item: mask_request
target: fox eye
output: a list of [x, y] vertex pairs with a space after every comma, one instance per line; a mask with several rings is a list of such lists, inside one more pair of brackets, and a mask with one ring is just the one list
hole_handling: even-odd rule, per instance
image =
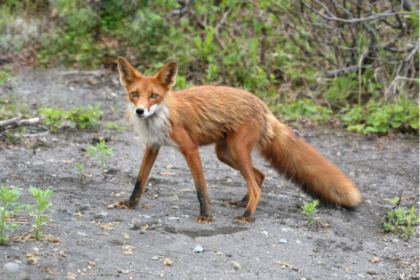
[[133, 92], [131, 93], [132, 97], [138, 97], [138, 92]]
[[152, 96], [150, 97], [154, 99], [158, 97], [158, 94], [153, 93], [150, 95]]

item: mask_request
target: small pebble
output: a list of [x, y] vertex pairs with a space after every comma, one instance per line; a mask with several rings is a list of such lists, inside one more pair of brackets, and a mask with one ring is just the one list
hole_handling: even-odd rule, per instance
[[372, 275], [376, 275], [376, 271], [372, 269], [368, 271], [368, 274]]
[[90, 206], [89, 205], [85, 205], [79, 208], [81, 209], [78, 209], [82, 212], [90, 210]]
[[173, 220], [180, 221], [180, 218], [178, 217], [169, 217], [168, 220]]
[[108, 215], [108, 213], [107, 212], [103, 212], [102, 210], [102, 212], [98, 214], [93, 218], [96, 219], [103, 219], [107, 217]]
[[86, 233], [82, 232], [78, 232], [75, 234], [81, 237], [85, 237], [88, 235]]
[[12, 262], [10, 262], [3, 265], [4, 270], [6, 270], [8, 272], [13, 273], [17, 273], [20, 269], [20, 268], [19, 264]]
[[399, 241], [399, 239], [395, 238], [391, 241], [394, 243], [398, 243]]
[[198, 244], [197, 244], [195, 248], [193, 250], [194, 253], [199, 253], [203, 252], [204, 248], [203, 250], [203, 247]]
[[280, 239], [279, 243], [282, 244], [287, 244], [288, 241], [285, 239]]
[[263, 235], [267, 237], [268, 237], [268, 232], [264, 230], [264, 231], [261, 232], [262, 234]]

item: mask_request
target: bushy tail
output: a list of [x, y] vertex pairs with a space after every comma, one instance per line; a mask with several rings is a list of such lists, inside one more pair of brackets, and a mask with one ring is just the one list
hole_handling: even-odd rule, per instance
[[268, 115], [269, 138], [258, 147], [263, 157], [267, 159], [276, 170], [302, 187], [307, 192], [315, 197], [327, 202], [335, 203], [348, 208], [353, 208], [362, 202], [363, 198], [360, 191], [354, 183], [336, 166], [328, 160], [316, 150], [293, 132], [289, 127], [277, 121], [273, 115]]

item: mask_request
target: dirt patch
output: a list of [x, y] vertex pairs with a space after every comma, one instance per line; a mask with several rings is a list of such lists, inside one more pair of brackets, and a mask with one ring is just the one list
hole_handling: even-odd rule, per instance
[[[29, 202], [28, 185], [54, 189], [53, 206], [48, 213], [54, 220], [43, 228], [45, 233], [60, 240], [11, 242], [8, 246], [0, 247], [0, 279], [181, 279], [419, 279], [419, 243], [418, 236], [407, 241], [382, 232], [383, 215], [390, 209], [387, 200], [404, 190], [405, 206], [415, 205], [418, 210], [419, 174], [418, 139], [410, 137], [382, 138], [371, 139], [334, 134], [304, 133], [302, 137], [343, 169], [359, 186], [366, 200], [355, 212], [329, 206], [320, 206], [318, 215], [322, 225], [315, 229], [307, 226], [299, 208], [302, 201], [309, 200], [296, 186], [279, 176], [258, 157], [254, 157], [255, 165], [267, 174], [256, 222], [251, 225], [239, 225], [232, 221], [244, 210], [225, 206], [225, 201], [241, 198], [246, 190], [243, 178], [238, 172], [218, 162], [211, 147], [202, 147], [200, 151], [216, 221], [209, 225], [195, 224], [199, 206], [188, 167], [179, 152], [169, 148], [162, 148], [151, 174], [147, 189], [141, 203], [148, 206], [134, 210], [108, 210], [106, 206], [130, 195], [141, 159], [143, 149], [130, 131], [116, 133], [110, 143], [114, 151], [107, 179], [103, 179], [98, 165], [88, 158], [84, 150], [97, 135], [93, 132], [65, 131], [58, 134], [43, 133], [37, 136], [26, 136], [33, 141], [43, 141], [43, 145], [29, 146], [22, 144], [0, 149], [0, 185], [19, 187], [23, 193], [22, 202]], [[69, 108], [75, 106], [102, 103], [105, 120], [122, 120], [125, 101], [115, 73], [111, 75], [99, 71], [82, 73], [21, 73], [16, 82], [3, 91], [36, 106], [51, 106]], [[92, 177], [79, 180], [75, 162], [86, 162], [86, 173], [92, 173]], [[2, 266], [7, 263], [18, 263], [19, 267], [17, 273], [8, 273]], [[23, 225], [11, 235], [20, 236], [30, 229], [29, 225]], [[39, 259], [36, 264], [31, 264], [26, 254], [34, 254]], [[371, 261], [376, 256], [380, 262]]]

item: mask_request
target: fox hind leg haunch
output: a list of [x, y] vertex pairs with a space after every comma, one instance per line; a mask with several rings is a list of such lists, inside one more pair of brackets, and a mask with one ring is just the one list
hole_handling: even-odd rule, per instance
[[[226, 147], [232, 160], [233, 164], [245, 179], [248, 188], [246, 198], [247, 196], [248, 200], [245, 211], [243, 215], [235, 218], [235, 221], [246, 223], [251, 223], [255, 221], [255, 212], [261, 196], [261, 191], [259, 183], [262, 183], [261, 172], [257, 172], [257, 176], [255, 176], [255, 169], [252, 164], [251, 152], [259, 138], [259, 133], [255, 133], [255, 129], [249, 130], [255, 126], [247, 124], [228, 136], [226, 140]], [[260, 178], [258, 184], [256, 177]]]
[[[238, 168], [235, 163], [230, 154], [225, 142], [220, 142], [215, 145], [215, 151], [217, 156], [220, 161], [224, 163], [237, 170], [238, 170]], [[234, 205], [238, 207], [246, 207], [248, 203], [249, 199], [249, 193], [247, 190], [247, 192], [244, 196], [240, 201], [229, 201], [228, 200], [227, 205]], [[255, 179], [260, 189], [265, 177], [265, 174], [258, 169], [254, 167], [253, 166], [253, 171]]]
[[139, 203], [141, 199], [142, 194], [143, 194], [148, 177], [159, 152], [159, 148], [152, 149], [148, 147], [146, 147], [141, 165], [136, 181], [135, 186], [129, 200], [119, 201], [116, 203], [107, 207], [110, 209], [114, 208], [125, 209], [134, 209]]

